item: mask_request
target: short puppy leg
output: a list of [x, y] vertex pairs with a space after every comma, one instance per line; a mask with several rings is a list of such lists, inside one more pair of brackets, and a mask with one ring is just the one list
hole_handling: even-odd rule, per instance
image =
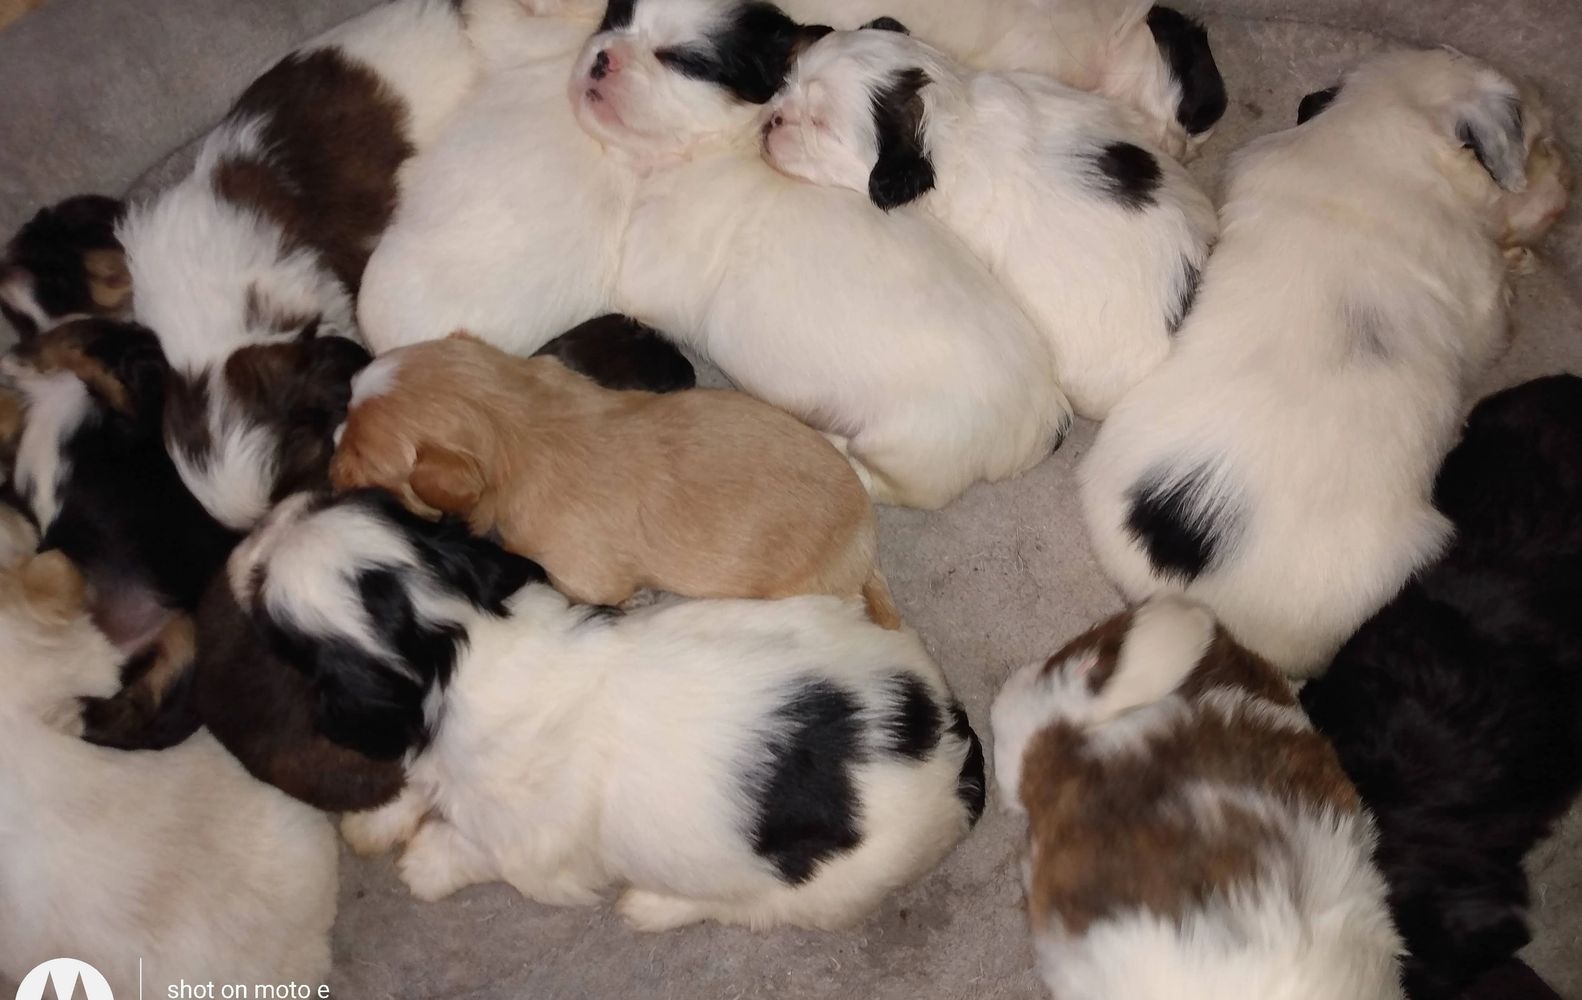
[[622, 894], [616, 905], [617, 912], [634, 929], [647, 932], [662, 932], [702, 921], [710, 917], [709, 905], [701, 901], [633, 888]]
[[420, 826], [403, 852], [398, 865], [402, 879], [416, 898], [426, 901], [436, 901], [468, 886], [491, 879], [496, 872], [487, 855], [451, 823], [438, 819], [430, 819]]
[[359, 855], [370, 856], [381, 854], [413, 838], [430, 808], [425, 797], [409, 784], [394, 800], [376, 809], [346, 814], [340, 822], [341, 835], [351, 849]]

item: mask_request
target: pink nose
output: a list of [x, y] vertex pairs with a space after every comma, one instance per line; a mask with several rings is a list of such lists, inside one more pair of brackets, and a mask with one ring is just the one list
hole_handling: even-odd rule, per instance
[[619, 70], [619, 65], [612, 57], [609, 50], [603, 50], [597, 54], [590, 72], [591, 77], [595, 80], [602, 80]]

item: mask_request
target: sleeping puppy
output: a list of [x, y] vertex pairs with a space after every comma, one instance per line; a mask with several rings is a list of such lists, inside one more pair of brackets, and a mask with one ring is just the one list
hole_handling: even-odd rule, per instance
[[335, 388], [320, 384], [329, 375], [345, 381], [366, 356], [357, 343], [352, 307], [364, 267], [399, 198], [399, 172], [415, 150], [434, 139], [442, 121], [472, 87], [477, 67], [458, 9], [446, 0], [395, 0], [328, 33], [282, 60], [251, 85], [202, 145], [193, 174], [146, 204], [135, 206], [119, 228], [135, 292], [135, 317], [157, 333], [177, 374], [166, 422], [167, 445], [188, 488], [226, 527], [244, 531], [282, 495], [309, 486], [301, 471], [330, 446], [328, 436], [340, 418], [297, 427], [278, 402], [305, 393], [316, 397]]
[[[0, 979], [16, 981], [41, 962], [66, 954], [87, 962], [104, 975], [117, 996], [136, 996], [142, 958], [142, 983], [150, 996], [165, 996], [179, 980], [321, 983], [330, 969], [329, 930], [335, 914], [337, 857], [333, 829], [319, 813], [255, 782], [205, 733], [164, 754], [133, 754], [92, 746], [78, 739], [78, 699], [114, 693], [122, 655], [93, 628], [83, 609], [85, 583], [59, 550], [13, 555], [0, 571], [0, 769], [0, 956]], [[16, 517], [0, 510], [0, 523]]]
[[1301, 698], [1315, 724], [1332, 742], [1380, 825], [1379, 864], [1390, 883], [1392, 909], [1408, 950], [1405, 985], [1414, 1000], [1455, 1000], [1476, 979], [1513, 956], [1529, 939], [1525, 916], [1530, 892], [1521, 861], [1582, 791], [1582, 623], [1577, 613], [1582, 587], [1582, 378], [1561, 374], [1490, 396], [1473, 410], [1462, 440], [1441, 469], [1434, 498], [1457, 532], [1443, 560], [1418, 575], [1344, 646], [1325, 675], [1305, 686]]
[[700, 389], [664, 395], [606, 390], [551, 358], [519, 359], [472, 338], [461, 335], [385, 354], [359, 376], [330, 477], [339, 490], [373, 485], [393, 492], [417, 512], [461, 515], [478, 535], [498, 535], [505, 548], [543, 563], [556, 587], [575, 600], [600, 605], [620, 605], [644, 587], [692, 597], [776, 598], [811, 593], [864, 598], [874, 621], [893, 629], [901, 622], [877, 563], [874, 515], [860, 483], [840, 454], [823, 437], [786, 414], [734, 391]]
[[404, 844], [400, 874], [417, 897], [434, 900], [471, 884], [501, 878], [535, 901], [557, 905], [592, 905], [607, 886], [622, 886], [619, 911], [634, 926], [655, 931], [707, 919], [752, 926], [840, 927], [872, 911], [886, 894], [925, 875], [971, 827], [984, 803], [982, 750], [937, 668], [913, 633], [880, 629], [865, 620], [857, 603], [821, 596], [762, 601], [672, 601], [629, 614], [569, 605], [534, 564], [471, 536], [454, 520], [432, 523], [405, 511], [394, 497], [369, 490], [331, 499], [302, 494], [280, 505], [233, 557], [229, 574], [241, 604], [308, 671], [325, 723], [345, 742], [376, 755], [404, 754], [408, 779], [404, 795], [382, 810], [347, 817], [342, 833], [365, 853]]
[[1164, 358], [1190, 304], [1218, 227], [1214, 207], [1179, 164], [1148, 149], [1133, 116], [1113, 102], [1029, 73], [973, 73], [899, 30], [868, 30], [829, 34], [800, 55], [783, 90], [765, 110], [764, 151], [771, 165], [793, 177], [861, 192], [887, 211], [916, 201], [966, 243], [1008, 287], [1049, 342], [1061, 384], [1079, 415], [1101, 420], [1120, 397]]
[[1238, 639], [1294, 676], [1319, 670], [1352, 632], [1444, 547], [1450, 526], [1429, 502], [1434, 470], [1455, 439], [1469, 386], [1507, 343], [1508, 257], [1543, 235], [1569, 202], [1569, 174], [1541, 104], [1495, 70], [1454, 51], [1399, 52], [1370, 58], [1349, 74], [1329, 108], [1299, 127], [1257, 140], [1236, 158], [1228, 183], [1223, 234], [1170, 357], [1113, 410], [1081, 467], [1083, 509], [1100, 562], [1128, 599], [1181, 590], [1210, 605]]
[[616, 0], [579, 59], [570, 87], [578, 122], [613, 156], [629, 163], [641, 177], [621, 253], [615, 294], [620, 311], [665, 330], [714, 361], [738, 387], [821, 430], [846, 452], [876, 500], [925, 508], [940, 508], [976, 481], [1007, 479], [1039, 463], [1062, 439], [1072, 418], [1041, 337], [997, 280], [953, 237], [924, 216], [880, 214], [853, 192], [798, 184], [772, 171], [759, 156], [758, 112], [782, 83], [792, 54], [828, 30], [798, 26], [772, 6], [753, 0]]
[[1151, 4], [1146, 0], [885, 0], [782, 0], [782, 5], [794, 18], [850, 30], [877, 22], [890, 27], [904, 24], [923, 40], [977, 70], [1026, 71], [1113, 99], [1138, 115], [1148, 143], [1183, 161], [1194, 156], [1228, 106], [1226, 88], [1202, 24], [1168, 7]]
[[997, 778], [1003, 800], [1029, 820], [1030, 853], [1025, 865], [1027, 900], [1040, 973], [1056, 1000], [1225, 1000], [1394, 1000], [1401, 997], [1398, 936], [1390, 923], [1384, 882], [1370, 859], [1375, 829], [1332, 750], [1303, 716], [1287, 684], [1269, 665], [1237, 644], [1206, 610], [1179, 597], [1162, 595], [1089, 631], [1047, 659], [1023, 668], [1007, 682], [992, 708]]
[[80, 195], [39, 210], [9, 242], [0, 258], [0, 312], [23, 340], [72, 318], [94, 316], [126, 319], [131, 307], [131, 283], [122, 249], [114, 230], [125, 209], [116, 199], [95, 195]]

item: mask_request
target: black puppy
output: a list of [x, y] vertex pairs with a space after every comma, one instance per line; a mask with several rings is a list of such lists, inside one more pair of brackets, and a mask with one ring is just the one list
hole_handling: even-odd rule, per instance
[[1457, 538], [1443, 560], [1420, 575], [1348, 642], [1324, 677], [1307, 685], [1301, 699], [1318, 728], [1332, 739], [1347, 771], [1379, 821], [1378, 861], [1390, 884], [1393, 915], [1410, 953], [1405, 965], [1406, 988], [1414, 1000], [1454, 998], [1483, 973], [1505, 961], [1527, 942], [1528, 887], [1521, 862], [1582, 789], [1582, 378], [1566, 375], [1540, 379], [1494, 395], [1474, 409], [1460, 445], [1447, 457], [1436, 486], [1436, 506], [1456, 524]]
[[80, 195], [39, 210], [8, 243], [0, 263], [0, 311], [24, 340], [69, 318], [87, 316], [125, 318], [131, 303], [131, 280], [115, 227], [125, 209], [123, 202], [99, 195]]

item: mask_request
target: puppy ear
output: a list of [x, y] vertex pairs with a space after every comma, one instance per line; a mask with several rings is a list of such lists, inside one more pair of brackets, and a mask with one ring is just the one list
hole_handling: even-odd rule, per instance
[[20, 570], [20, 579], [25, 603], [30, 613], [40, 622], [57, 626], [66, 625], [82, 614], [86, 603], [86, 584], [76, 566], [57, 549], [34, 555]]
[[834, 31], [832, 27], [820, 24], [800, 25], [791, 44], [790, 61], [794, 62], [802, 53], [816, 42]]
[[869, 177], [869, 195], [874, 204], [887, 211], [915, 200], [935, 187], [935, 171], [927, 155], [924, 135], [926, 110], [921, 91], [933, 81], [920, 67], [897, 72], [887, 86], [872, 98], [878, 157]]
[[1147, 24], [1159, 52], [1182, 91], [1175, 118], [1189, 135], [1201, 135], [1213, 127], [1224, 115], [1228, 107], [1228, 95], [1224, 79], [1214, 57], [1207, 32], [1200, 22], [1168, 7], [1153, 6], [1147, 16]]
[[1511, 82], [1491, 72], [1479, 79], [1475, 96], [1455, 108], [1454, 134], [1457, 140], [1474, 155], [1479, 163], [1501, 189], [1512, 193], [1524, 191], [1527, 185], [1524, 117], [1520, 95]]
[[475, 457], [440, 446], [424, 444], [418, 447], [415, 462], [407, 482], [414, 495], [427, 506], [445, 513], [467, 515], [480, 503], [487, 487], [483, 471]]
[[893, 17], [882, 16], [863, 25], [861, 30], [878, 30], [894, 32], [910, 36], [910, 30], [901, 22]]

